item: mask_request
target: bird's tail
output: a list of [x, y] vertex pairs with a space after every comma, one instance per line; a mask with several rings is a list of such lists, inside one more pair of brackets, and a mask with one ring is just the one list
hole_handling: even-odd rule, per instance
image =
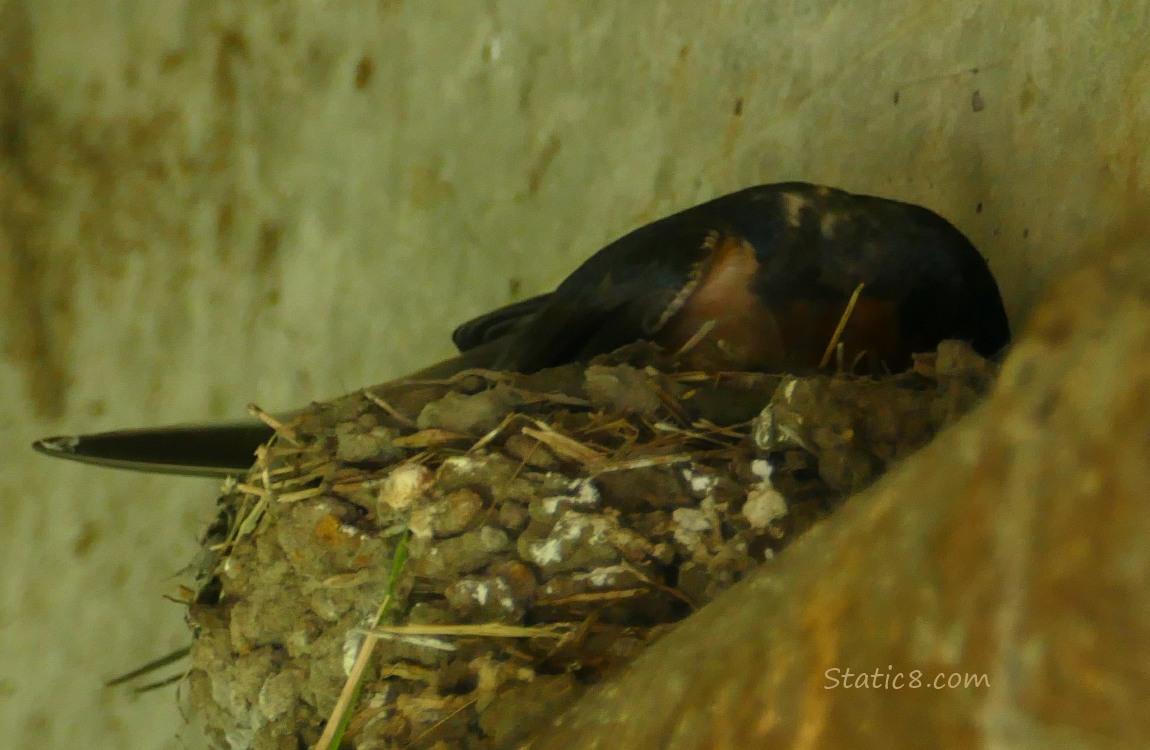
[[[273, 429], [259, 420], [241, 421], [117, 430], [108, 432], [50, 437], [33, 442], [33, 448], [42, 454], [104, 467], [147, 472], [195, 476], [232, 476], [245, 474], [254, 462], [254, 451], [273, 437]], [[502, 339], [480, 345], [461, 355], [443, 361], [397, 380], [373, 388], [376, 392], [411, 382], [449, 378], [467, 369], [491, 367], [507, 343]], [[285, 421], [293, 415], [284, 415], [280, 419]]]
[[223, 476], [244, 474], [254, 461], [254, 450], [273, 436], [273, 430], [262, 422], [252, 420], [232, 423], [215, 423], [120, 430], [82, 435], [50, 437], [33, 442], [33, 448], [42, 454], [110, 468], [194, 476]]

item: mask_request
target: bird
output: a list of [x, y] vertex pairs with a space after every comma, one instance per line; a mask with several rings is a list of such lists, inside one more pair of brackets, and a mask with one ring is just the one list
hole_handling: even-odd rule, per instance
[[[445, 377], [473, 367], [524, 373], [591, 359], [637, 341], [650, 341], [675, 354], [683, 366], [705, 371], [810, 372], [822, 366], [829, 340], [841, 341], [841, 361], [867, 361], [872, 371], [899, 372], [910, 365], [912, 354], [932, 350], [944, 339], [963, 339], [982, 355], [993, 358], [1009, 344], [1010, 328], [998, 285], [985, 259], [961, 231], [937, 213], [918, 205], [805, 182], [784, 182], [753, 186], [709, 200], [634, 229], [591, 255], [552, 291], [504, 306], [463, 323], [452, 333], [459, 355], [412, 374], [409, 379]], [[149, 428], [46, 438], [32, 445], [43, 454], [105, 466], [168, 473], [216, 476], [242, 474], [252, 465], [254, 449], [272, 437], [272, 429], [262, 422], [249, 422]]]

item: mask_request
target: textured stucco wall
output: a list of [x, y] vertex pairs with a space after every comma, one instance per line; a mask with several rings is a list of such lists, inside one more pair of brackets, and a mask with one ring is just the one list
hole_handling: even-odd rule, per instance
[[30, 453], [26, 443], [41, 434], [241, 414], [248, 400], [276, 410], [395, 375], [448, 353], [451, 325], [492, 305], [543, 290], [603, 242], [645, 220], [747, 184], [798, 178], [924, 203], [953, 220], [991, 259], [1017, 326], [1043, 285], [1097, 232], [1146, 204], [1150, 165], [1143, 157], [1150, 114], [1150, 2], [1108, 2], [831, 2], [511, 2], [132, 0], [120, 2], [0, 0], [0, 421], [0, 496], [6, 522], [0, 525], [0, 722], [14, 746], [162, 747], [179, 724], [170, 690], [142, 697], [100, 688], [100, 679], [184, 642], [180, 609], [160, 599], [212, 509], [211, 483], [129, 476], [49, 462]]

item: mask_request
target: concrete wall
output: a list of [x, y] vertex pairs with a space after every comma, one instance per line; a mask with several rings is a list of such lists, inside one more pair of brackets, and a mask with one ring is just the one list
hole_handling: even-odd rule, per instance
[[1150, 189], [1150, 162], [1143, 157], [1150, 116], [1150, 2], [768, 1], [490, 2], [143, 0], [117, 2], [0, 0], [0, 421], [0, 497], [6, 522], [0, 525], [0, 724], [13, 746], [168, 747], [180, 723], [170, 689], [142, 697], [100, 688], [102, 679], [186, 641], [179, 608], [159, 598], [194, 551], [194, 537], [212, 513], [212, 483], [125, 475], [51, 462], [31, 454], [26, 443], [43, 434], [241, 414], [247, 401], [277, 410], [396, 375], [448, 353], [451, 325], [488, 307], [546, 289], [597, 246], [635, 225], [725, 191], [760, 182], [805, 179], [922, 203], [952, 219], [990, 258], [1017, 326], [1044, 285], [1114, 221], [1136, 219]]

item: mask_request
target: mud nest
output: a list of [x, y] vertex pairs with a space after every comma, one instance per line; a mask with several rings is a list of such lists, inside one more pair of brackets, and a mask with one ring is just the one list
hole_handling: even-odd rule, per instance
[[677, 371], [649, 347], [636, 346], [586, 365], [571, 365], [528, 376], [471, 370], [449, 380], [392, 384], [313, 407], [278, 432], [249, 475], [220, 499], [220, 517], [206, 535], [204, 575], [189, 611], [195, 637], [184, 703], [217, 747], [291, 748], [315, 745], [354, 672], [361, 670], [359, 694], [348, 706], [343, 748], [506, 748], [530, 736], [533, 726], [572, 703], [585, 687], [615, 672], [671, 626], [771, 559], [792, 540], [976, 403], [993, 379], [994, 367], [958, 342], [943, 342], [937, 353], [918, 356], [911, 372], [879, 379], [820, 375], [800, 377], [742, 373], [706, 374]]

